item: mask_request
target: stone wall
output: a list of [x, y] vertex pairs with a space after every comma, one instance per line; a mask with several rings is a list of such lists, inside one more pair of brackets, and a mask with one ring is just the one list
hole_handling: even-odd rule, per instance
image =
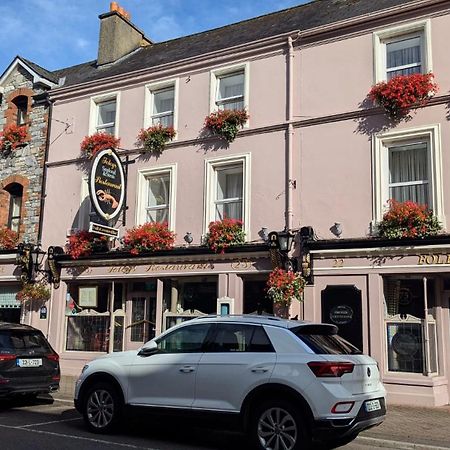
[[17, 65], [4, 84], [3, 98], [0, 107], [0, 130], [10, 123], [15, 123], [17, 115], [17, 109], [12, 101], [19, 95], [26, 95], [29, 99], [28, 104], [27, 123], [29, 142], [26, 146], [17, 149], [6, 155], [0, 154], [0, 227], [7, 225], [9, 214], [9, 193], [3, 189], [11, 183], [20, 183], [23, 187], [23, 194], [21, 214], [20, 241], [26, 240], [36, 244], [38, 233], [45, 147], [48, 124], [48, 107], [46, 102], [36, 102], [33, 97], [45, 92], [46, 88], [34, 84], [32, 76], [21, 66]]

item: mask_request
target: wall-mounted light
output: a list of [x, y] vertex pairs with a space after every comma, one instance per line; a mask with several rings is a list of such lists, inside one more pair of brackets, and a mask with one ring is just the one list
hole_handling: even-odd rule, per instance
[[296, 261], [295, 258], [289, 258], [288, 255], [292, 247], [295, 237], [296, 236], [286, 229], [285, 230], [278, 232], [273, 231], [268, 234], [268, 245], [273, 255], [279, 254], [276, 258], [273, 258], [273, 261], [277, 260], [277, 264], [281, 263], [286, 270], [295, 270], [295, 265]]

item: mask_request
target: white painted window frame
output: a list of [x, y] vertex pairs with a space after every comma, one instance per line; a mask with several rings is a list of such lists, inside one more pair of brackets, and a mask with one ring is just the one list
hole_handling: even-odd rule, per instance
[[[171, 87], [175, 88], [174, 89], [174, 99], [173, 122], [173, 127], [176, 132], [178, 129], [178, 106], [179, 78], [175, 78], [145, 85], [144, 112], [144, 116], [143, 127], [146, 128], [152, 126], [152, 122], [154, 107], [154, 93], [161, 90]], [[176, 135], [174, 139], [175, 141], [177, 136]]]
[[[215, 112], [219, 109], [216, 104], [216, 100], [218, 85], [218, 81], [220, 77], [243, 71], [244, 73], [244, 107], [247, 112], [249, 111], [249, 101], [250, 79], [250, 62], [244, 62], [238, 64], [217, 68], [210, 70], [210, 113]], [[248, 119], [244, 126], [246, 129], [249, 125]]]
[[169, 173], [170, 175], [169, 214], [168, 227], [171, 231], [175, 231], [176, 215], [176, 202], [177, 180], [177, 164], [171, 164], [150, 168], [142, 169], [138, 171], [137, 198], [136, 204], [135, 219], [136, 225], [142, 225], [147, 221], [146, 212], [148, 189], [148, 183], [147, 179], [150, 177]]
[[96, 96], [90, 98], [90, 107], [89, 130], [89, 134], [91, 135], [97, 132], [97, 126], [98, 106], [99, 104], [115, 100], [116, 104], [116, 111], [115, 124], [114, 135], [117, 139], [119, 136], [119, 128], [120, 106], [120, 92], [112, 92]]
[[421, 63], [422, 69], [422, 73], [432, 72], [431, 26], [430, 18], [425, 20], [409, 23], [377, 31], [373, 33], [374, 58], [374, 79], [375, 83], [386, 81], [387, 77], [386, 60], [386, 44], [409, 37], [421, 35], [421, 43], [422, 59]]
[[372, 164], [373, 172], [372, 176], [373, 184], [373, 198], [372, 202], [373, 208], [373, 225], [381, 221], [383, 216], [387, 209], [387, 201], [389, 198], [389, 162], [388, 147], [394, 145], [400, 145], [404, 142], [426, 141], [428, 145], [429, 171], [429, 190], [431, 198], [431, 202], [430, 207], [446, 229], [443, 196], [442, 156], [441, 141], [441, 129], [440, 124], [432, 125], [403, 130], [389, 132], [374, 136], [372, 143]]
[[246, 241], [251, 241], [250, 230], [250, 216], [251, 206], [250, 197], [251, 175], [251, 153], [242, 154], [226, 157], [213, 158], [205, 160], [205, 173], [204, 212], [203, 235], [208, 234], [208, 227], [209, 223], [215, 221], [215, 200], [216, 196], [217, 170], [235, 164], [242, 164], [243, 172], [243, 193], [242, 197], [243, 205], [243, 229], [246, 235]]

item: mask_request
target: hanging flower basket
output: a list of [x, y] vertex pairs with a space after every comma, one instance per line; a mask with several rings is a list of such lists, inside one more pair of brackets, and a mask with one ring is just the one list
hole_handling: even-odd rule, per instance
[[0, 250], [8, 250], [16, 248], [18, 241], [18, 233], [8, 228], [1, 228], [0, 231]]
[[175, 238], [175, 234], [168, 229], [168, 223], [149, 222], [139, 226], [135, 227], [126, 231], [126, 233], [122, 240], [123, 244], [122, 250], [127, 251], [134, 255], [146, 252], [151, 252], [170, 249], [173, 248]]
[[99, 235], [82, 230], [73, 235], [69, 237], [68, 242], [66, 245], [66, 253], [71, 256], [72, 259], [78, 259], [78, 258], [91, 255], [93, 253], [100, 252], [104, 252], [108, 250], [108, 237]]
[[156, 125], [145, 129], [141, 129], [137, 137], [137, 146], [141, 148], [145, 151], [158, 156], [162, 153], [165, 148], [166, 144], [173, 139], [177, 135], [173, 127], [165, 127], [161, 125]]
[[438, 234], [442, 227], [438, 219], [434, 216], [432, 211], [425, 205], [418, 204], [411, 201], [399, 202], [391, 199], [389, 202], [389, 210], [384, 214], [383, 219], [378, 225], [378, 233], [380, 237], [384, 237], [390, 239], [413, 238], [421, 238]]
[[20, 291], [16, 295], [16, 300], [23, 303], [28, 301], [32, 301], [38, 303], [44, 303], [49, 300], [51, 295], [49, 287], [41, 282], [35, 283], [25, 283]]
[[204, 126], [212, 133], [221, 137], [229, 143], [234, 141], [240, 128], [242, 128], [249, 118], [249, 116], [246, 110], [220, 110], [210, 114], [210, 115], [205, 118]]
[[302, 300], [302, 294], [306, 283], [303, 277], [297, 272], [289, 271], [279, 268], [275, 268], [270, 274], [267, 283], [267, 294], [274, 304], [274, 314], [286, 318], [288, 317], [289, 307], [293, 299], [300, 301]]
[[375, 105], [383, 107], [388, 115], [392, 120], [397, 121], [408, 117], [411, 110], [423, 106], [435, 95], [438, 90], [438, 86], [434, 81], [434, 73], [416, 74], [401, 76], [397, 76], [386, 82], [381, 82], [372, 87], [368, 95]]
[[214, 252], [223, 254], [228, 247], [245, 244], [245, 234], [242, 221], [234, 219], [225, 218], [221, 220], [209, 223], [209, 231], [205, 238], [206, 244]]
[[0, 150], [2, 154], [6, 155], [20, 147], [21, 147], [27, 144], [28, 140], [27, 128], [24, 125], [20, 126], [15, 124], [11, 124], [6, 126], [2, 132], [0, 132]]
[[97, 152], [106, 149], [110, 148], [117, 149], [120, 144], [120, 139], [107, 133], [102, 132], [98, 132], [90, 136], [85, 136], [80, 146], [81, 151], [83, 155], [89, 159], [93, 158]]

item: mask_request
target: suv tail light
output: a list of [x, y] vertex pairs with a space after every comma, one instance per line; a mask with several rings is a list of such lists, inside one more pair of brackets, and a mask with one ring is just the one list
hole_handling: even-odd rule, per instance
[[308, 365], [316, 377], [340, 377], [347, 373], [351, 373], [354, 368], [354, 364], [349, 362], [333, 362], [321, 361], [319, 362], [309, 362]]
[[58, 362], [59, 360], [59, 355], [56, 353], [46, 354], [47, 359], [51, 360], [52, 361]]
[[0, 362], [5, 361], [10, 361], [16, 359], [17, 356], [12, 354], [4, 354], [0, 353]]

